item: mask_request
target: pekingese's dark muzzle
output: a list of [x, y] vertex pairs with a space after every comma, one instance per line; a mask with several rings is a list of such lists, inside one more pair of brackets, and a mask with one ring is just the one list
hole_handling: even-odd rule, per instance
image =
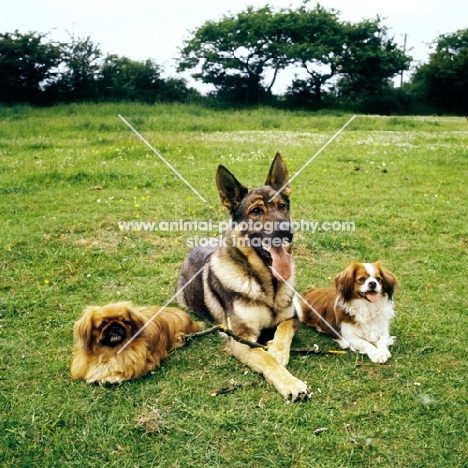
[[102, 337], [100, 343], [103, 345], [112, 347], [117, 345], [124, 341], [127, 337], [127, 331], [125, 327], [121, 324], [117, 322], [112, 322], [103, 329], [102, 333]]

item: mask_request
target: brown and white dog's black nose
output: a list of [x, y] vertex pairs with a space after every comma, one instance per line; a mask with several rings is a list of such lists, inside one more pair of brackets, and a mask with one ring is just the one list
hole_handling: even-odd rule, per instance
[[370, 281], [368, 284], [369, 289], [371, 290], [375, 290], [377, 287], [377, 282], [375, 281]]

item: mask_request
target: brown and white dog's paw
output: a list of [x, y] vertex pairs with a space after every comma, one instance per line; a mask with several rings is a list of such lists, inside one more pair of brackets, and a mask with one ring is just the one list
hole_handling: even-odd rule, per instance
[[387, 362], [391, 355], [390, 351], [387, 349], [382, 349], [376, 348], [372, 350], [369, 350], [367, 353], [370, 359], [375, 363], [379, 363], [381, 364]]
[[387, 345], [390, 346], [395, 344], [397, 338], [395, 337], [397, 336], [390, 336], [387, 340]]

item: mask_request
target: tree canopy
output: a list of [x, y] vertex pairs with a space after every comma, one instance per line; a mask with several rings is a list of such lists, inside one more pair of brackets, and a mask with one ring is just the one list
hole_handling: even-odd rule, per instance
[[126, 57], [120, 57], [116, 55], [108, 55], [104, 60], [100, 68], [98, 83], [98, 91], [101, 99], [118, 100], [139, 101], [151, 103], [164, 101], [168, 102], [185, 100], [190, 96], [191, 92], [186, 86], [186, 82], [182, 79], [170, 78], [172, 79], [163, 79], [161, 75], [162, 71], [161, 67], [154, 61], [149, 59], [141, 62], [132, 60]]
[[[237, 15], [226, 15], [218, 22], [208, 21], [194, 32], [192, 38], [184, 43], [178, 68], [179, 71], [198, 69], [193, 75], [194, 79], [199, 79], [205, 83], [214, 85], [220, 96], [236, 100], [242, 97], [244, 102], [254, 103], [259, 102], [269, 93], [276, 80], [277, 73], [289, 63], [286, 47], [287, 38], [284, 34], [283, 18], [274, 13], [269, 5], [255, 10], [252, 6]], [[267, 71], [273, 72], [267, 77]]]
[[328, 10], [318, 4], [310, 9], [306, 0], [298, 9], [282, 9], [275, 13], [270, 6], [257, 9], [250, 7], [236, 15], [229, 14], [216, 21], [208, 21], [192, 33], [192, 37], [186, 41], [180, 52], [179, 71], [194, 70], [193, 77], [215, 87], [217, 96], [231, 96], [234, 100], [249, 103], [258, 102], [264, 97], [269, 95], [279, 71], [293, 65], [304, 70], [309, 77], [305, 80], [295, 80], [290, 89], [292, 94], [299, 92], [303, 96], [308, 93], [316, 103], [320, 104], [324, 89], [335, 75], [348, 78], [349, 82], [364, 81], [369, 89], [379, 89], [394, 75], [404, 69], [408, 69], [410, 60], [387, 35], [387, 29], [381, 25], [381, 19], [367, 20], [354, 24], [340, 21], [338, 11]]
[[0, 102], [11, 104], [16, 103], [39, 103], [42, 95], [42, 85], [55, 77], [57, 72], [56, 68], [61, 60], [61, 53], [59, 44], [46, 41], [47, 35], [34, 32], [23, 34], [17, 32], [0, 34]]
[[430, 54], [428, 63], [419, 66], [415, 73], [413, 80], [417, 95], [421, 100], [430, 102], [432, 106], [444, 112], [465, 113], [468, 117], [468, 29], [462, 29], [450, 34], [439, 35], [434, 41], [435, 51]]
[[319, 5], [312, 9], [308, 9], [305, 2], [298, 10], [290, 10], [283, 13], [288, 19], [288, 29], [286, 33], [288, 38], [288, 55], [290, 62], [303, 69], [309, 77], [305, 80], [295, 79], [290, 89], [291, 93], [299, 94], [303, 100], [308, 94], [313, 102], [319, 105], [322, 99], [322, 92], [325, 84], [340, 71], [340, 63], [346, 41], [345, 30], [338, 17], [338, 12], [334, 10], [327, 10]]

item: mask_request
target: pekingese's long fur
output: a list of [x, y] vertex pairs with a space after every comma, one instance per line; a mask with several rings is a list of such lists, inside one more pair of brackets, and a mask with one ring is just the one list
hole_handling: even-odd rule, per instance
[[[71, 366], [71, 374], [74, 379], [82, 379], [89, 383], [95, 382], [116, 384], [126, 380], [135, 379], [157, 368], [172, 350], [184, 345], [183, 336], [201, 330], [204, 326], [199, 322], [193, 321], [187, 313], [177, 308], [165, 308], [161, 311], [159, 306], [147, 307], [138, 307], [128, 302], [119, 302], [100, 306], [90, 306], [85, 309], [82, 316], [74, 325], [74, 342]], [[140, 334], [136, 334], [144, 327]]]

